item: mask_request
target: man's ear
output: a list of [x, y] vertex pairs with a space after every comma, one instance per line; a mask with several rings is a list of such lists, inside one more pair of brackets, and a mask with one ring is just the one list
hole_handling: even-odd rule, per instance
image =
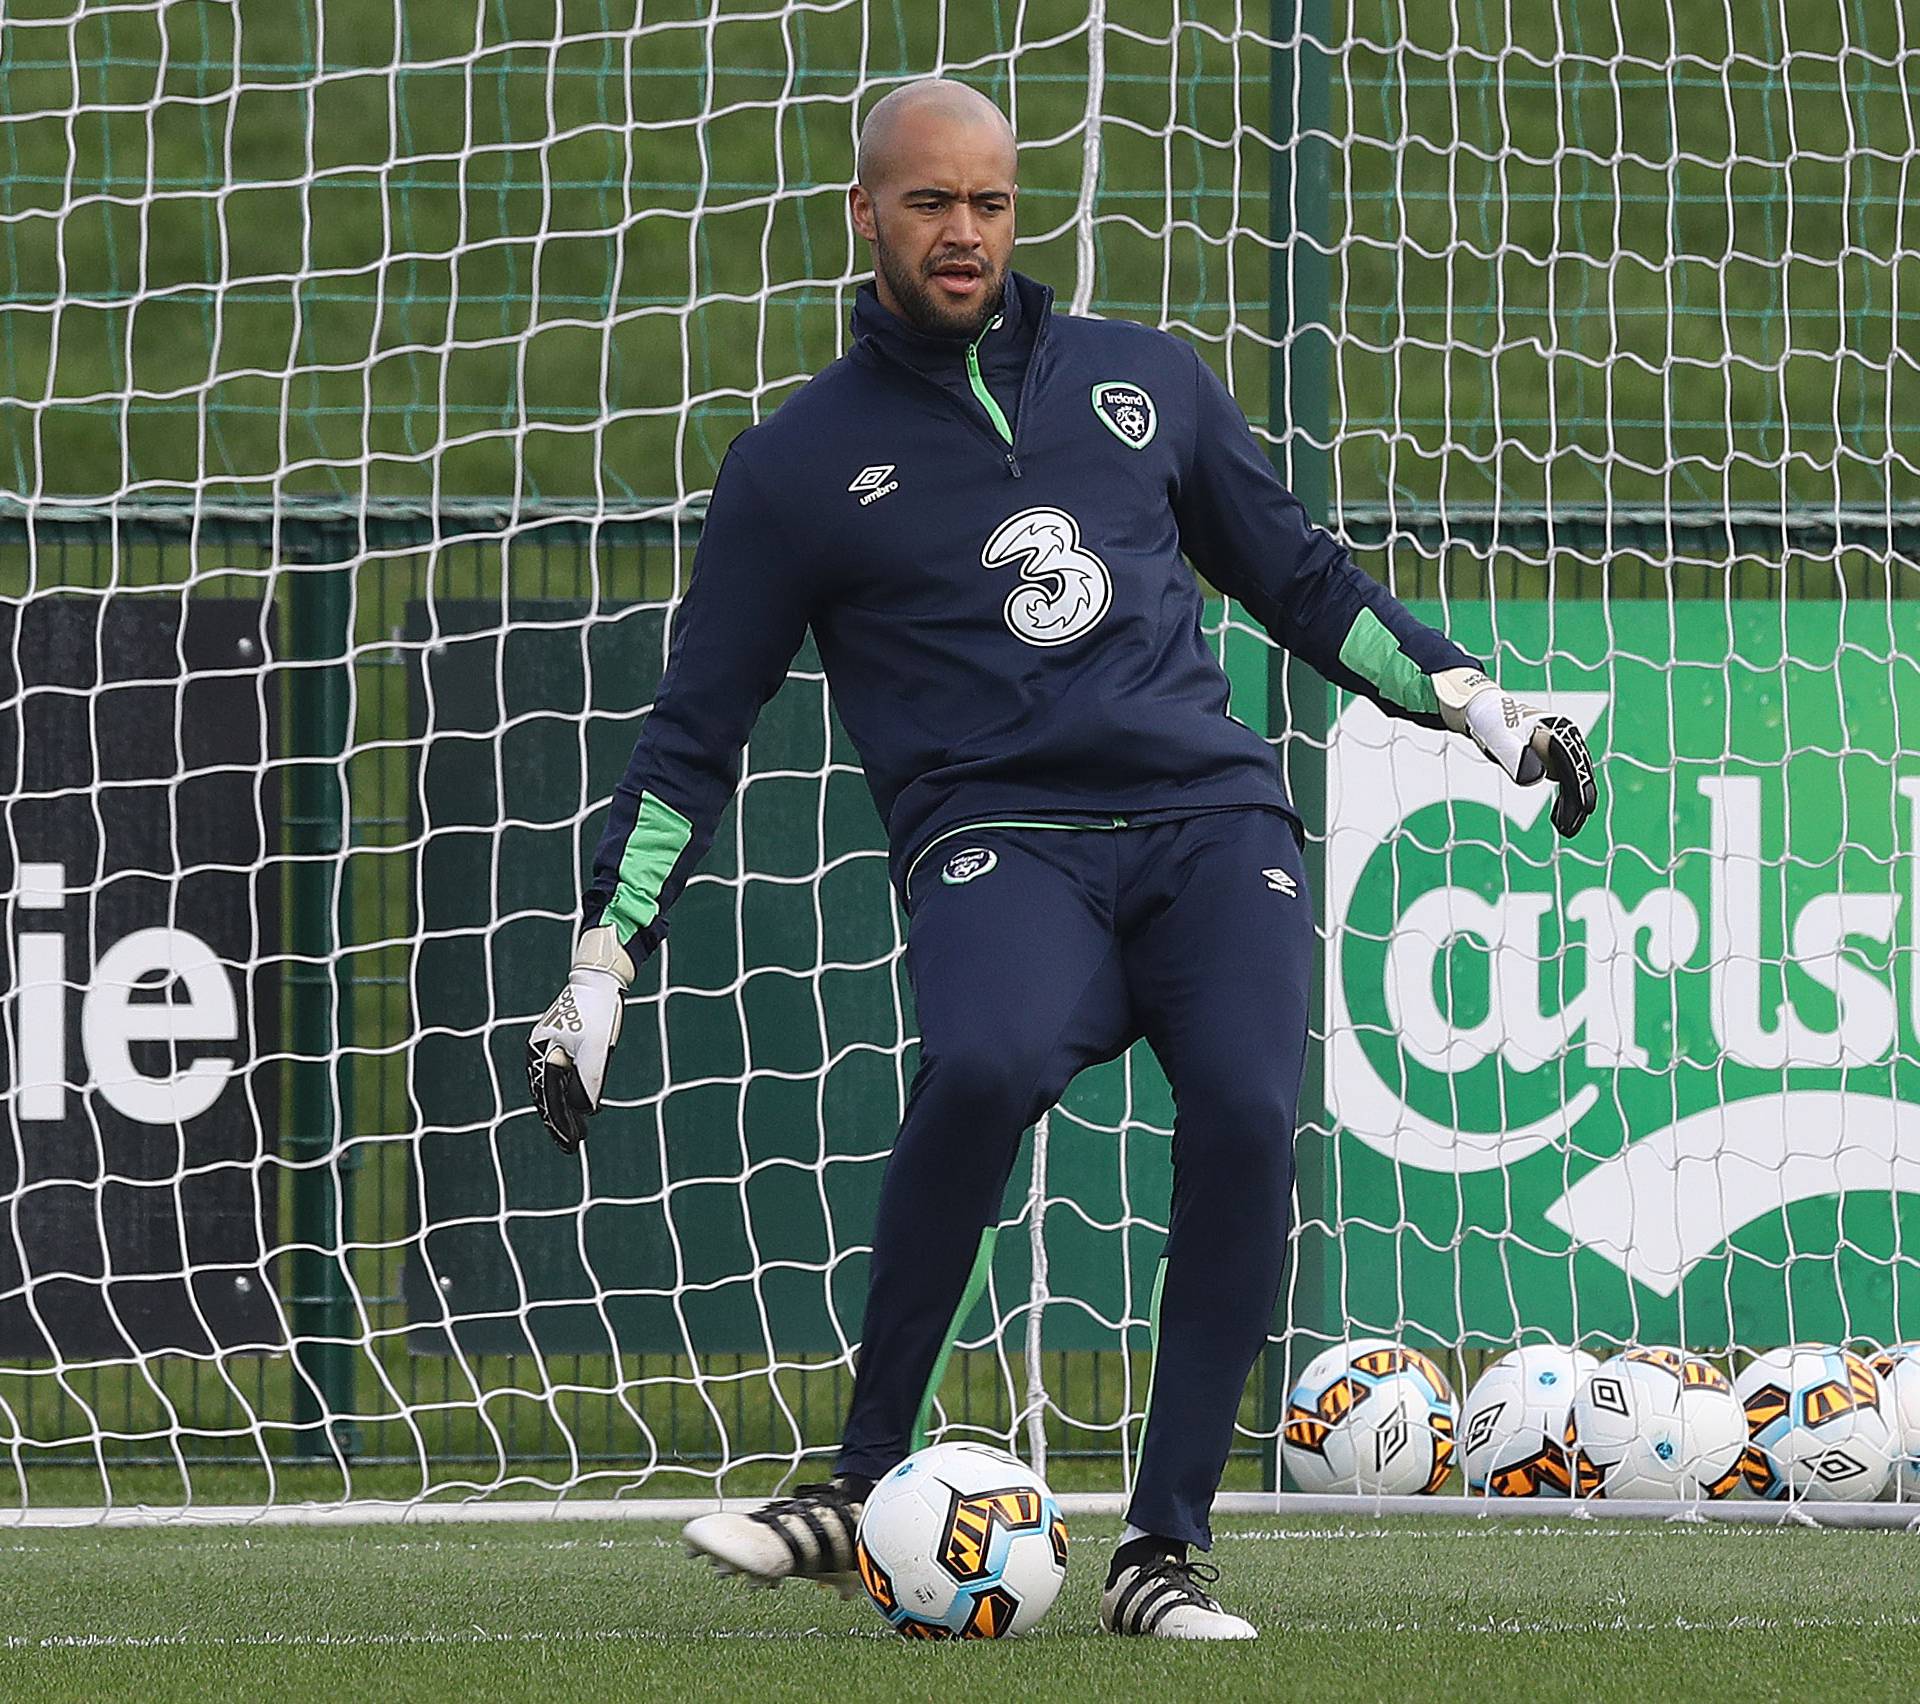
[[873, 241], [876, 235], [875, 211], [871, 197], [862, 185], [855, 183], [849, 189], [849, 212], [855, 232], [864, 240]]

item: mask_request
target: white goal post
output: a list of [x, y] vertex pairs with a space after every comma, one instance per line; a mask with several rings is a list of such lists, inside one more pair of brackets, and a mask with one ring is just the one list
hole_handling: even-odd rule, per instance
[[[1400, 596], [1587, 728], [1603, 769], [1602, 813], [1577, 843], [1466, 753], [1330, 693], [1227, 602], [1206, 606], [1238, 716], [1273, 739], [1307, 820], [1324, 955], [1287, 1295], [1245, 1407], [1222, 1509], [1396, 1512], [1394, 1500], [1295, 1499], [1277, 1489], [1289, 1378], [1348, 1332], [1416, 1343], [1464, 1383], [1515, 1343], [1686, 1344], [1727, 1368], [1789, 1341], [1889, 1349], [1920, 1329], [1920, 425], [1915, 425], [1920, 47], [1900, 7], [1445, 0], [471, 0], [297, 0], [271, 8], [17, 0], [0, 17], [0, 1058], [0, 1524], [146, 1518], [321, 1520], [667, 1513], [816, 1476], [834, 1442], [857, 1349], [872, 1205], [916, 1055], [881, 832], [810, 647], [752, 738], [742, 790], [635, 993], [602, 1114], [580, 1158], [558, 1155], [524, 1103], [523, 1038], [563, 972], [586, 855], [658, 677], [720, 454], [840, 350], [865, 260], [843, 212], [859, 117], [881, 92], [940, 71], [1000, 101], [1021, 136], [1020, 264], [1076, 311], [1143, 320], [1191, 341], [1226, 378], [1293, 487]], [[1146, 1049], [1075, 1082], [1019, 1164], [929, 1425], [1022, 1449], [1080, 1509], [1120, 1508], [1142, 1420], [1173, 1108]], [[1715, 1518], [1908, 1524], [1911, 1507], [1725, 1503]]]

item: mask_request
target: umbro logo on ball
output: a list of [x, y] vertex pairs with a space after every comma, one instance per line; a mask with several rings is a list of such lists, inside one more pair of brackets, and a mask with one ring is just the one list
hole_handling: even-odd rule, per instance
[[1618, 1379], [1611, 1377], [1596, 1377], [1589, 1381], [1586, 1392], [1588, 1401], [1597, 1409], [1624, 1417], [1629, 1415], [1630, 1411], [1623, 1387]]
[[1506, 1405], [1502, 1403], [1495, 1404], [1478, 1412], [1469, 1423], [1464, 1442], [1467, 1450], [1476, 1452], [1487, 1443], [1492, 1436]]
[[1385, 1470], [1408, 1445], [1410, 1434], [1409, 1423], [1405, 1413], [1396, 1415], [1379, 1429], [1375, 1439], [1376, 1449], [1376, 1470]]

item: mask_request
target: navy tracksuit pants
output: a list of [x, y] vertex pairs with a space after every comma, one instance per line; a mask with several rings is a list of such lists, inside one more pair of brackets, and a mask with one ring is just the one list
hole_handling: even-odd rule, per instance
[[1203, 1546], [1240, 1399], [1273, 1317], [1289, 1232], [1293, 1143], [1315, 941], [1303, 867], [1290, 823], [1276, 812], [1244, 808], [1113, 830], [979, 828], [940, 842], [910, 877], [907, 958], [922, 1036], [920, 1064], [880, 1192], [859, 1369], [836, 1471], [878, 1478], [902, 1458], [986, 1226], [996, 1221], [1022, 1136], [1083, 1067], [1115, 1058], [1144, 1036], [1167, 1074], [1176, 1102], [1172, 1204], [1150, 1411], [1128, 1518], [1145, 1531]]

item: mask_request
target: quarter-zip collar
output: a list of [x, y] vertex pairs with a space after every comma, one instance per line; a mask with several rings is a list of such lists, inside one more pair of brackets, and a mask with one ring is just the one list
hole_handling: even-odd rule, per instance
[[1010, 270], [1007, 274], [998, 314], [976, 338], [934, 335], [918, 330], [889, 311], [879, 300], [871, 280], [859, 288], [852, 316], [855, 358], [898, 365], [945, 390], [968, 417], [999, 444], [1010, 460], [1028, 369], [1052, 308], [1052, 289]]

